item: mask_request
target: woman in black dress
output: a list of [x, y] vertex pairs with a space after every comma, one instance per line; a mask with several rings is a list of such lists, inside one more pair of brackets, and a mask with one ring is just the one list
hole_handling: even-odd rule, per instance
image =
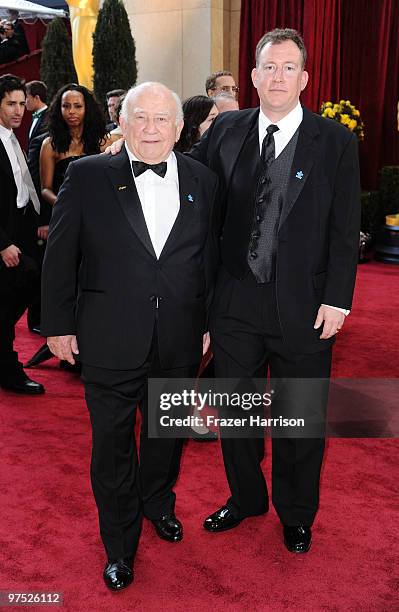
[[[92, 93], [86, 87], [75, 84], [68, 84], [61, 88], [54, 97], [48, 113], [48, 122], [49, 136], [43, 141], [40, 154], [40, 161], [41, 193], [44, 200], [53, 206], [56, 200], [58, 192], [63, 182], [69, 163], [87, 155], [98, 154], [107, 146], [105, 124], [105, 118]], [[25, 367], [35, 366], [49, 359], [53, 356], [45, 343], [27, 363]], [[48, 226], [41, 228], [40, 238], [46, 241], [48, 234]]]

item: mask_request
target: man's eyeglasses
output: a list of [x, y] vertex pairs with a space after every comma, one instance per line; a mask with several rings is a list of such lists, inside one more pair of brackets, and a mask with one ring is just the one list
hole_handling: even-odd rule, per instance
[[216, 90], [227, 93], [232, 92], [237, 95], [239, 91], [239, 87], [237, 86], [230, 86], [224, 85], [226, 86], [216, 86], [212, 88], [212, 91], [216, 91]]

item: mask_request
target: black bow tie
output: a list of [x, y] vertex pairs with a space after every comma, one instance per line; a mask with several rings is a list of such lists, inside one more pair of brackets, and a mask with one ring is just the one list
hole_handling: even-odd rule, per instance
[[133, 172], [135, 177], [139, 176], [148, 170], [151, 170], [162, 178], [164, 178], [167, 170], [167, 163], [163, 162], [156, 164], [151, 165], [146, 163], [142, 161], [132, 161]]

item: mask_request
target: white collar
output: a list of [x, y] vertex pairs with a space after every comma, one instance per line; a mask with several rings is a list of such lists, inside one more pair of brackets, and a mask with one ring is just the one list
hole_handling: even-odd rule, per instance
[[303, 110], [301, 105], [299, 101], [298, 101], [297, 105], [285, 116], [280, 120], [278, 122], [274, 123], [265, 115], [260, 107], [259, 120], [259, 132], [264, 135], [268, 126], [274, 124], [278, 127], [281, 133], [286, 132], [292, 135], [297, 129], [301, 123], [303, 118]]
[[8, 129], [2, 125], [0, 123], [0, 136], [3, 141], [6, 141], [10, 139], [13, 132], [13, 130]]

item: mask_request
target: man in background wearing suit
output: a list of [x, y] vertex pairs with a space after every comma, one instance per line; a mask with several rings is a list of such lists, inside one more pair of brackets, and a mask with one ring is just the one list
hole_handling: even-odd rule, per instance
[[38, 273], [37, 262], [37, 228], [40, 203], [31, 178], [24, 155], [13, 131], [21, 125], [25, 107], [25, 87], [19, 78], [12, 75], [2, 75], [0, 79], [0, 182], [1, 186], [0, 209], [0, 386], [11, 391], [27, 394], [40, 394], [45, 392], [42, 385], [30, 379], [23, 370], [13, 346], [16, 324], [31, 301], [35, 287]]
[[[207, 308], [213, 283], [214, 257], [209, 229], [217, 182], [216, 176], [201, 164], [172, 151], [183, 125], [182, 107], [178, 96], [159, 83], [144, 83], [130, 90], [123, 103], [120, 122], [126, 143], [117, 156], [93, 156], [71, 163], [54, 208], [43, 269], [42, 333], [48, 336], [48, 345], [55, 355], [72, 363], [78, 352], [82, 365], [82, 373], [93, 430], [93, 447], [91, 469], [92, 486], [98, 509], [101, 534], [108, 558], [104, 573], [106, 586], [119, 591], [133, 581], [132, 565], [139, 537], [142, 513], [151, 520], [159, 536], [171, 542], [182, 540], [182, 526], [174, 514], [175, 496], [173, 490], [179, 471], [182, 440], [148, 438], [147, 381], [150, 377], [192, 377], [196, 375], [206, 341]], [[138, 465], [134, 435], [135, 413], [137, 403], [141, 409], [143, 421]]]
[[[256, 48], [256, 67], [252, 72], [252, 80], [260, 99], [260, 108], [220, 114], [191, 155], [216, 172], [224, 194], [224, 217], [220, 243], [222, 264], [211, 312], [210, 328], [216, 375], [223, 378], [263, 378], [269, 368], [272, 379], [329, 379], [334, 336], [342, 327], [351, 306], [358, 254], [360, 207], [357, 139], [347, 128], [310, 112], [299, 103], [300, 93], [307, 85], [306, 52], [301, 36], [292, 29], [277, 29], [263, 36]], [[318, 508], [320, 472], [324, 449], [324, 437], [299, 438], [285, 436], [272, 439], [272, 466], [273, 504], [282, 523], [285, 545], [290, 552], [305, 553], [311, 545], [311, 527]], [[226, 504], [205, 520], [204, 527], [212, 533], [234, 528], [245, 518], [265, 513], [268, 509], [268, 493], [261, 467], [264, 451], [264, 440], [254, 437], [239, 438], [222, 436], [223, 457], [231, 494]], [[316, 407], [323, 422], [328, 390], [322, 385], [319, 397], [312, 397], [309, 405], [301, 405], [304, 411]], [[276, 400], [272, 405], [272, 416], [290, 414], [293, 405]]]
[[[31, 81], [26, 84], [27, 97], [26, 95], [26, 109], [32, 113], [32, 122], [29, 130], [28, 139], [28, 143], [27, 162], [37, 194], [41, 194], [40, 167], [40, 152], [43, 141], [48, 134], [47, 119], [48, 108], [47, 103], [47, 87], [43, 81]], [[52, 206], [39, 195], [40, 199], [41, 208], [38, 231], [38, 260], [39, 268], [41, 268], [45, 250], [48, 232], [48, 226], [52, 212]], [[38, 277], [39, 289], [33, 303], [29, 306], [28, 311], [27, 320], [29, 329], [36, 333], [40, 333], [40, 276]]]

